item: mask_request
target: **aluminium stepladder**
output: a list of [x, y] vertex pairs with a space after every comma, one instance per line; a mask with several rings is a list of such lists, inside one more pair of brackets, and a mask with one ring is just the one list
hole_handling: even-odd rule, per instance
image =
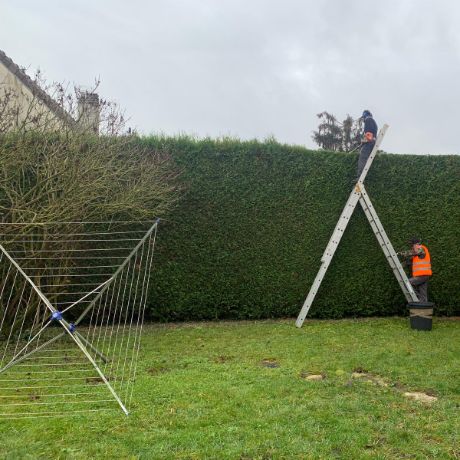
[[372, 151], [358, 180], [349, 197], [321, 259], [321, 265], [301, 310], [296, 321], [296, 326], [301, 327], [306, 317], [332, 259], [350, 219], [359, 201], [390, 266], [408, 302], [418, 302], [418, 298], [405, 273], [400, 263], [396, 253], [389, 239], [366, 191], [364, 185], [364, 180], [377, 153], [379, 147], [386, 132], [389, 126], [385, 124], [379, 133]]

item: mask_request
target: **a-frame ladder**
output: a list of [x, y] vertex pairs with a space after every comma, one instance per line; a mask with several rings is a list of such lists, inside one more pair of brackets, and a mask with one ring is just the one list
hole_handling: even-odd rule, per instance
[[372, 151], [358, 180], [349, 197], [321, 259], [321, 265], [297, 319], [296, 326], [301, 327], [306, 317], [341, 239], [343, 234], [354, 211], [358, 202], [362, 207], [375, 235], [402, 290], [408, 302], [417, 302], [418, 299], [400, 263], [396, 253], [389, 239], [366, 191], [363, 183], [377, 152], [388, 127], [389, 126], [385, 124], [379, 133]]

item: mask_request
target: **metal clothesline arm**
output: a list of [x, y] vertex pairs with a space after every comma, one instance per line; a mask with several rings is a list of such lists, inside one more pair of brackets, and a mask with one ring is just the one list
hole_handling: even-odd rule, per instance
[[86, 315], [94, 306], [99, 299], [108, 288], [112, 282], [128, 263], [136, 253], [140, 247], [144, 244], [147, 239], [152, 233], [159, 223], [160, 219], [157, 219], [148, 231], [122, 263], [100, 291], [98, 294], [85, 309], [77, 319], [74, 325], [78, 325], [83, 319]]

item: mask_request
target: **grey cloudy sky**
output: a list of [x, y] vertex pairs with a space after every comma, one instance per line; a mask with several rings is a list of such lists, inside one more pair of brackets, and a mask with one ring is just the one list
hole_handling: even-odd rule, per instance
[[90, 86], [98, 75], [102, 80], [100, 95], [118, 101], [131, 118], [131, 123], [143, 133], [190, 134], [215, 137], [229, 135], [244, 139], [274, 136], [280, 141], [314, 147], [310, 132], [317, 127], [316, 114], [326, 109], [342, 119], [348, 113], [356, 117], [365, 108], [370, 108], [379, 124], [388, 123], [391, 127], [382, 146], [386, 151], [402, 153], [460, 154], [458, 126], [460, 121], [460, 2], [453, 0], [389, 0], [377, 2], [366, 0], [130, 0], [0, 0], [0, 47], [19, 65], [42, 69], [48, 79]]

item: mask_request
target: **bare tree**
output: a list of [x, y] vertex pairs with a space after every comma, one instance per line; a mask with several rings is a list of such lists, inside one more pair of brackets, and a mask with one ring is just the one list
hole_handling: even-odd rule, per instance
[[[45, 252], [49, 249], [45, 243], [33, 243], [35, 239], [46, 240], [47, 222], [62, 222], [59, 234], [85, 232], [85, 221], [128, 220], [132, 221], [153, 220], [155, 216], [160, 216], [173, 206], [178, 198], [179, 188], [177, 179], [179, 172], [172, 162], [169, 153], [146, 148], [137, 136], [127, 133], [125, 129], [126, 118], [116, 105], [107, 101], [102, 101], [102, 135], [96, 135], [78, 128], [78, 91], [74, 88], [69, 92], [65, 86], [54, 84], [53, 102], [68, 116], [58, 120], [42, 108], [43, 100], [37, 97], [30, 98], [26, 106], [20, 96], [11, 91], [6, 93], [0, 104], [0, 221], [6, 223], [22, 223], [20, 236], [13, 225], [5, 226], [1, 238], [29, 257], [23, 264], [34, 264], [33, 258], [36, 251]], [[73, 264], [63, 251], [57, 273], [67, 273]], [[11, 321], [11, 327], [24, 319], [15, 313], [22, 307], [17, 303], [16, 309], [10, 310], [4, 322]], [[4, 290], [6, 284], [12, 281], [3, 272], [6, 268], [0, 265], [0, 293]], [[0, 300], [0, 319], [6, 310]], [[19, 282], [15, 291], [19, 296], [22, 286]], [[35, 279], [40, 286], [40, 275]], [[30, 314], [35, 314], [34, 309], [29, 309]], [[11, 130], [12, 121], [16, 129]]]
[[[57, 131], [61, 132], [81, 130], [86, 113], [82, 112], [80, 101], [88, 95], [95, 95], [100, 85], [100, 79], [96, 79], [90, 89], [84, 90], [78, 87], [58, 82], [48, 83], [41, 72], [37, 70], [32, 78], [28, 77], [24, 69], [20, 69], [23, 77], [29, 85], [21, 87], [17, 85], [13, 87], [5, 81], [0, 82], [0, 133], [15, 131], [20, 132], [30, 131], [41, 132], [50, 132]], [[98, 123], [97, 132], [103, 135], [122, 135], [133, 131], [127, 125], [127, 119], [124, 112], [116, 102], [97, 98]]]

